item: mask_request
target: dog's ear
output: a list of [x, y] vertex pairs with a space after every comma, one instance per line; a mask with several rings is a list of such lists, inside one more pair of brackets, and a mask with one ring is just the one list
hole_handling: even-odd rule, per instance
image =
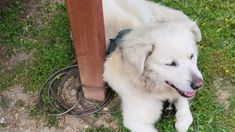
[[143, 73], [146, 60], [149, 55], [153, 52], [154, 46], [150, 44], [137, 44], [127, 47], [123, 47], [122, 52], [124, 62], [125, 61], [127, 61], [135, 67], [139, 75], [141, 75]]
[[192, 33], [193, 31], [194, 38], [196, 42], [200, 42], [202, 38], [201, 32], [199, 27], [198, 26], [196, 22], [192, 22], [191, 29]]

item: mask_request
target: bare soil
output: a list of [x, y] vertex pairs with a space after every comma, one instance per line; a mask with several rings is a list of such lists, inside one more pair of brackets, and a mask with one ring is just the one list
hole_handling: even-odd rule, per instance
[[[93, 115], [86, 117], [80, 118], [76, 118], [68, 115], [60, 116], [57, 117], [57, 126], [48, 127], [43, 118], [30, 116], [28, 111], [30, 106], [34, 106], [37, 103], [38, 95], [34, 93], [29, 93], [25, 91], [24, 92], [24, 87], [19, 84], [14, 86], [11, 89], [0, 94], [1, 98], [0, 117], [0, 131], [5, 132], [32, 132], [30, 131], [37, 132], [60, 132], [83, 131], [84, 129], [91, 128], [96, 128], [101, 127], [110, 128], [114, 130], [117, 129], [116, 121], [112, 118], [112, 115], [108, 112], [110, 108], [109, 107], [111, 106], [105, 108], [97, 117], [97, 115]], [[120, 103], [118, 98], [116, 98], [114, 102]], [[4, 106], [2, 105], [5, 104]]]
[[224, 79], [220, 78], [216, 79], [215, 79], [214, 83], [213, 81], [214, 87], [214, 88], [216, 91], [216, 96], [217, 100], [220, 104], [221, 105], [222, 105], [225, 110], [229, 110], [230, 106], [230, 104], [229, 99], [231, 98], [233, 91], [232, 93], [233, 87], [233, 85], [228, 81]]

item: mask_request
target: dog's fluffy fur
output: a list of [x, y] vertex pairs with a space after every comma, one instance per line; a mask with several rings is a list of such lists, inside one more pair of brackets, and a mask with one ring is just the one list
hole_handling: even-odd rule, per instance
[[196, 23], [191, 20], [183, 13], [179, 11], [163, 6], [143, 0], [103, 0], [104, 17], [105, 21], [106, 42], [108, 48], [109, 39], [114, 38], [119, 31], [130, 27], [132, 30], [122, 38], [120, 46], [110, 55], [106, 59], [104, 70], [104, 79], [118, 94], [121, 98], [122, 102], [123, 120], [125, 127], [134, 132], [154, 132], [158, 131], [154, 127], [154, 123], [160, 118], [162, 107], [162, 101], [167, 100], [174, 104], [176, 108], [176, 122], [175, 127], [178, 132], [186, 132], [191, 124], [193, 119], [189, 106], [188, 98], [181, 96], [180, 91], [189, 96], [193, 96], [195, 92], [192, 88], [191, 83], [195, 77], [202, 80], [202, 76], [197, 66], [197, 49], [196, 42], [201, 41], [201, 33]]

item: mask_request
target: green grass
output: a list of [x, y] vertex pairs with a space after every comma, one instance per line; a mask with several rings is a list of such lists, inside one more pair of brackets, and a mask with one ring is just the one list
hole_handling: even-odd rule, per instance
[[[203, 39], [199, 46], [200, 51], [199, 66], [203, 74], [205, 81], [204, 88], [198, 92], [197, 96], [193, 100], [192, 107], [191, 107], [194, 119], [194, 122], [190, 128], [190, 132], [195, 130], [203, 132], [231, 132], [235, 131], [235, 94], [233, 89], [229, 100], [231, 105], [229, 110], [224, 110], [222, 106], [217, 102], [213, 81], [219, 78], [227, 81], [232, 84], [233, 88], [235, 85], [235, 14], [235, 2], [232, 0], [215, 0], [211, 1], [205, 0], [163, 0], [160, 2], [164, 5], [184, 11], [191, 18], [197, 21], [202, 31]], [[61, 68], [71, 63], [74, 56], [65, 6], [61, 4], [44, 4], [40, 9], [42, 13], [42, 25], [39, 26], [35, 24], [36, 17], [31, 17], [24, 19], [20, 19], [25, 9], [19, 0], [10, 7], [3, 10], [4, 19], [0, 21], [0, 46], [4, 47], [4, 53], [1, 53], [2, 60], [7, 60], [19, 52], [33, 53], [33, 57], [31, 60], [22, 62], [13, 67], [10, 71], [1, 72], [4, 67], [0, 65], [0, 92], [7, 89], [17, 83], [22, 84], [28, 91], [38, 91], [53, 70]], [[172, 116], [167, 119], [162, 119], [155, 126], [161, 131], [174, 131], [174, 124], [175, 120], [173, 116]], [[119, 131], [129, 131], [122, 126], [121, 118], [122, 119], [120, 112], [112, 115], [118, 120]], [[101, 128], [86, 130], [95, 132], [112, 131], [109, 129]], [[55, 117], [47, 119], [50, 125], [56, 124]], [[50, 15], [52, 11], [54, 15]], [[159, 2], [159, 0], [155, 0], [154, 1]]]
[[[18, 63], [12, 69], [1, 72], [5, 68], [3, 64], [0, 65], [0, 92], [10, 88], [11, 87], [16, 84], [20, 84], [24, 86], [26, 90], [34, 92], [38, 91], [43, 85], [43, 84], [52, 72], [70, 64], [74, 58], [72, 46], [72, 42], [70, 37], [70, 33], [69, 26], [67, 19], [67, 14], [64, 5], [58, 4], [46, 4], [41, 7], [40, 10], [42, 13], [41, 19], [43, 23], [42, 25], [36, 25], [37, 18], [32, 16], [26, 19], [21, 18], [25, 10], [20, 0], [14, 3], [11, 7], [3, 10], [2, 13], [4, 17], [3, 21], [0, 21], [0, 46], [4, 47], [4, 51], [1, 55], [0, 61], [3, 60], [3, 61], [7, 60], [15, 55], [22, 52], [27, 53], [32, 53], [32, 59]], [[30, 107], [29, 109], [30, 115], [37, 116], [42, 116], [46, 117], [45, 121], [48, 126], [55, 126], [57, 122], [56, 121], [56, 117], [48, 115], [45, 113], [40, 113], [37, 107]], [[49, 12], [53, 12], [53, 16], [49, 15]]]
[[[22, 20], [18, 20], [17, 16], [20, 16], [23, 11], [22, 3], [16, 2], [11, 8], [4, 10], [4, 16], [6, 16], [0, 24], [0, 29], [1, 39], [0, 43], [5, 49], [4, 57], [9, 58], [20, 52], [33, 53], [33, 59], [29, 61], [25, 61], [13, 67], [12, 71], [6, 71], [2, 73], [0, 80], [0, 92], [11, 86], [15, 83], [23, 83], [27, 90], [35, 91], [39, 89], [42, 84], [51, 73], [52, 71], [63, 67], [64, 66], [69, 64], [74, 56], [70, 37], [70, 33], [67, 19], [67, 15], [65, 11], [65, 7], [59, 4], [55, 5], [46, 5], [41, 8], [41, 11], [46, 15], [42, 15], [43, 25], [39, 26], [35, 24], [34, 26], [36, 18], [31, 17], [27, 19]], [[48, 12], [56, 12], [52, 18], [50, 18], [45, 14]]]

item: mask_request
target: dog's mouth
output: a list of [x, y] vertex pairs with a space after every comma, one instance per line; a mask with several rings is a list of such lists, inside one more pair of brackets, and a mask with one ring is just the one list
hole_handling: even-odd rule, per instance
[[195, 96], [196, 92], [197, 91], [186, 92], [188, 91], [183, 91], [179, 89], [172, 83], [168, 81], [166, 81], [164, 82], [173, 88], [182, 96], [187, 98], [191, 98], [191, 97]]

